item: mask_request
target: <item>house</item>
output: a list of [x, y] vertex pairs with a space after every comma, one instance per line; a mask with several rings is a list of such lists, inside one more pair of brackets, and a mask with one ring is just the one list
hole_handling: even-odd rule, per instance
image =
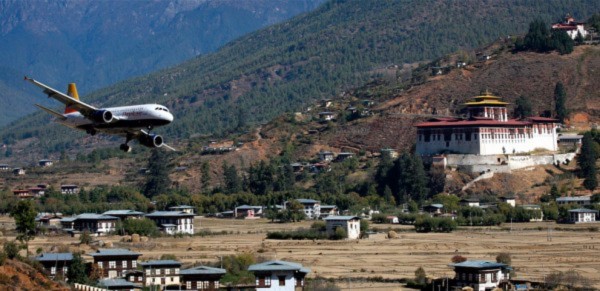
[[192, 214], [180, 211], [156, 211], [144, 216], [154, 221], [157, 225], [163, 231], [167, 234], [172, 235], [179, 233], [194, 235], [194, 215]]
[[158, 286], [162, 289], [167, 286], [172, 285], [180, 285], [180, 274], [181, 263], [177, 261], [173, 260], [153, 260], [149, 261], [140, 263], [142, 267], [144, 275], [144, 286]]
[[61, 227], [64, 231], [74, 231], [75, 221], [78, 218], [76, 217], [64, 217], [60, 219], [60, 223]]
[[499, 197], [499, 200], [504, 203], [511, 205], [513, 207], [517, 206], [516, 205], [516, 198], [512, 196], [503, 196]]
[[446, 169], [448, 163], [447, 161], [447, 157], [443, 155], [434, 155], [436, 156], [432, 156], [432, 166], [441, 168], [442, 169]]
[[436, 118], [416, 124], [417, 130], [416, 153], [425, 156], [431, 156], [446, 153], [451, 153], [475, 155], [504, 155], [508, 153], [528, 153], [540, 149], [557, 152], [557, 134], [558, 120], [544, 117], [530, 117], [518, 120], [508, 118], [508, 103], [486, 91], [464, 104], [467, 110], [467, 118], [452, 117]]
[[45, 159], [43, 159], [38, 161], [38, 165], [41, 167], [49, 167], [53, 165], [53, 161], [51, 160]]
[[577, 150], [581, 147], [582, 143], [583, 135], [569, 134], [560, 134], [558, 137], [558, 144], [559, 148], [569, 150]]
[[320, 202], [316, 200], [310, 199], [296, 199], [299, 203], [303, 205], [303, 209], [307, 219], [316, 219], [320, 217]]
[[464, 198], [466, 199], [461, 199], [459, 202], [461, 206], [477, 207], [481, 206], [480, 205], [479, 199], [475, 198]]
[[598, 215], [598, 211], [596, 210], [581, 208], [577, 208], [579, 209], [572, 209], [568, 211], [569, 215], [569, 222], [577, 224], [578, 223], [595, 223], [596, 221], [596, 216]]
[[335, 119], [335, 113], [331, 112], [320, 112], [319, 115], [319, 120], [322, 122], [331, 121]]
[[168, 208], [172, 211], [178, 211], [190, 214], [195, 214], [194, 208], [193, 206], [185, 205], [180, 205], [171, 207]]
[[13, 174], [16, 175], [25, 175], [26, 173], [26, 171], [24, 169], [20, 168], [14, 168], [13, 170]]
[[103, 235], [113, 231], [115, 231], [116, 223], [119, 219], [119, 218], [112, 216], [100, 214], [88, 213], [82, 213], [84, 214], [77, 215], [74, 221], [73, 230], [81, 232], [86, 231], [92, 234]]
[[510, 278], [510, 271], [513, 269], [506, 264], [493, 262], [476, 260], [468, 260], [460, 263], [450, 264], [449, 266], [453, 268], [455, 273], [455, 277], [450, 284], [451, 287], [456, 287], [460, 288], [467, 287], [471, 287], [475, 291], [481, 291], [490, 290], [497, 287], [502, 283], [507, 282]]
[[44, 268], [50, 276], [53, 280], [56, 277], [63, 278], [67, 278], [67, 273], [73, 259], [72, 253], [43, 253], [34, 259], [39, 262]]
[[[102, 289], [96, 289], [99, 290], [120, 290], [127, 291], [140, 290], [143, 288], [138, 284], [133, 283], [121, 278], [117, 278], [115, 279], [105, 279], [99, 280], [97, 285], [101, 288], [104, 288]], [[93, 289], [88, 289], [91, 290], [95, 290]]]
[[552, 30], [562, 30], [566, 32], [572, 39], [576, 39], [579, 34], [584, 38], [590, 33], [584, 28], [585, 22], [576, 22], [574, 18], [568, 14], [567, 14], [563, 22], [556, 23], [552, 24]]
[[29, 190], [23, 189], [15, 189], [17, 190], [13, 190], [13, 193], [14, 197], [21, 199], [33, 198], [33, 195], [30, 194]]
[[320, 205], [320, 218], [324, 218], [333, 215], [338, 215], [339, 213], [338, 209], [336, 205]]
[[526, 205], [521, 205], [522, 208], [529, 211], [530, 213], [530, 222], [539, 222], [543, 221], [544, 217], [543, 212], [540, 205], [528, 204], [524, 204]]
[[46, 188], [44, 186], [44, 188], [37, 186], [39, 187], [34, 187], [28, 188], [29, 193], [34, 197], [38, 198], [44, 196]]
[[320, 161], [327, 162], [331, 161], [334, 159], [334, 155], [333, 152], [329, 151], [321, 151], [318, 153], [318, 157]]
[[219, 290], [220, 286], [220, 279], [226, 274], [226, 270], [224, 269], [205, 266], [197, 266], [189, 269], [181, 270], [180, 273], [181, 284], [185, 286], [185, 290], [206, 290], [210, 291]]
[[331, 236], [335, 233], [336, 228], [341, 227], [346, 231], [348, 239], [356, 239], [360, 238], [360, 217], [356, 216], [329, 216], [323, 219], [326, 223], [326, 230], [328, 235]]
[[0, 164], [0, 171], [9, 171], [11, 170], [8, 164]]
[[144, 272], [141, 270], [133, 270], [131, 271], [127, 271], [123, 276], [127, 281], [141, 285], [143, 285], [144, 279]]
[[438, 215], [442, 213], [443, 205], [444, 204], [431, 204], [423, 207], [423, 211], [424, 211], [432, 215]]
[[310, 271], [310, 270], [297, 263], [275, 260], [277, 261], [269, 261], [257, 264], [250, 265], [248, 270], [254, 274], [256, 279], [256, 290], [274, 290], [283, 291], [288, 290], [292, 291], [297, 290], [302, 290], [304, 286], [304, 278]]
[[262, 206], [258, 206], [242, 205], [243, 206], [239, 206], [234, 209], [234, 217], [237, 218], [244, 218], [249, 219], [261, 217], [263, 214], [263, 208]]
[[317, 163], [310, 165], [310, 172], [313, 173], [317, 173], [328, 172], [331, 170], [330, 166], [326, 163], [324, 162], [320, 162], [322, 163]]
[[584, 206], [591, 205], [591, 196], [573, 196], [571, 197], [562, 197], [556, 198], [556, 203], [559, 205], [574, 204]]
[[61, 227], [61, 223], [62, 215], [58, 213], [54, 214], [42, 213], [40, 213], [36, 216], [35, 221], [38, 227], [43, 227], [49, 229], [53, 228], [54, 229], [58, 229]]
[[67, 194], [78, 194], [80, 190], [78, 186], [76, 185], [61, 185], [61, 193], [66, 195]]
[[371, 107], [375, 105], [375, 102], [372, 100], [364, 99], [366, 100], [362, 100], [362, 105], [366, 107]]
[[354, 157], [354, 153], [350, 152], [340, 152], [335, 159], [336, 162], [341, 162], [347, 159], [352, 158]]
[[102, 278], [120, 278], [125, 276], [129, 272], [137, 269], [137, 261], [141, 254], [125, 249], [100, 249], [90, 255], [93, 257], [93, 264], [99, 268]]
[[143, 217], [144, 213], [142, 212], [131, 210], [110, 210], [103, 213], [101, 214], [104, 215], [116, 217], [123, 221], [130, 218], [137, 219]]
[[292, 167], [292, 171], [295, 173], [300, 173], [304, 171], [304, 165], [300, 163], [293, 163], [289, 165]]
[[386, 216], [386, 222], [389, 223], [394, 224], [398, 224], [399, 222], [399, 218], [396, 216]]
[[321, 101], [321, 107], [326, 108], [332, 107], [333, 103], [331, 99], [324, 99], [322, 100]]

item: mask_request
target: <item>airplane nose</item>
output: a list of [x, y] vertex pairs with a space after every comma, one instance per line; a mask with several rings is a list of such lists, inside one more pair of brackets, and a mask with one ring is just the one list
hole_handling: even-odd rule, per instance
[[174, 119], [173, 115], [171, 113], [167, 112], [166, 114], [166, 118], [169, 122], [169, 123], [173, 121]]

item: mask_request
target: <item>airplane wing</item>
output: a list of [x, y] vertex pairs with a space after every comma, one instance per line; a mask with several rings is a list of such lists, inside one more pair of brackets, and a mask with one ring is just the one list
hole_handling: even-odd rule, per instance
[[[95, 107], [75, 99], [65, 94], [46, 85], [26, 76], [25, 75], [25, 80], [26, 80], [43, 89], [43, 92], [49, 96], [47, 97], [51, 97], [72, 108], [78, 111], [83, 115], [87, 117], [91, 115], [98, 110]], [[46, 109], [42, 108], [43, 109], [48, 112]]]
[[43, 106], [39, 104], [36, 104], [34, 105], [52, 115], [56, 116], [58, 119], [62, 120], [66, 120], [66, 117], [64, 115], [57, 112], [53, 110]]
[[[162, 145], [163, 146], [171, 150], [172, 151], [177, 151], [176, 149], [170, 146], [163, 142]], [[140, 133], [144, 135], [149, 136], [150, 134], [144, 130], [139, 130]]]
[[[138, 129], [139, 130], [133, 129], [127, 129], [123, 130], [102, 130], [103, 132], [116, 135], [122, 136], [132, 140], [134, 139], [147, 146], [149, 146], [143, 143], [143, 140], [148, 138], [149, 137], [153, 137], [156, 135], [152, 134], [151, 134], [144, 130]], [[176, 151], [178, 150], [169, 145], [163, 142], [162, 141], [160, 147], [164, 147], [172, 151]]]

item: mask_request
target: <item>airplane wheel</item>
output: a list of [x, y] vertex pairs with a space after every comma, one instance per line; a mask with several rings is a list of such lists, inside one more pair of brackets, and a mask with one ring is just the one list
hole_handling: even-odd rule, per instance
[[121, 144], [120, 146], [120, 150], [124, 151], [125, 152], [129, 152], [131, 151], [131, 147], [126, 144]]

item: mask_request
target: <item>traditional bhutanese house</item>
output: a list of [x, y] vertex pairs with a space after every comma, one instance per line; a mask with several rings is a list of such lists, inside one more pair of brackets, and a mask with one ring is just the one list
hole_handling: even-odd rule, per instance
[[304, 165], [301, 163], [293, 163], [289, 165], [291, 166], [294, 173], [299, 173], [303, 172], [304, 168]]
[[199, 266], [183, 270], [180, 270], [181, 284], [185, 286], [185, 290], [206, 290], [210, 291], [219, 290], [220, 286], [220, 279], [226, 274], [226, 270], [224, 269], [205, 266]]
[[278, 261], [269, 261], [249, 266], [248, 271], [254, 273], [256, 280], [256, 290], [270, 290], [287, 291], [285, 290], [293, 291], [298, 289], [302, 290], [304, 286], [304, 278], [310, 271], [310, 269], [304, 268], [301, 264], [290, 262], [276, 260]]
[[57, 276], [61, 278], [67, 278], [67, 273], [70, 266], [73, 258], [72, 253], [43, 253], [34, 259], [39, 262], [44, 268], [53, 280]]
[[115, 230], [116, 223], [119, 219], [116, 217], [107, 215], [90, 213], [84, 213], [76, 216], [74, 223], [73, 228], [76, 231], [82, 232], [86, 231], [92, 234], [101, 235], [106, 234]]
[[437, 215], [442, 213], [443, 205], [444, 204], [431, 204], [423, 207], [423, 211], [433, 215]]
[[[114, 279], [103, 279], [98, 281], [98, 286], [104, 289], [98, 289], [101, 290], [117, 290], [128, 291], [141, 290], [142, 288], [139, 284], [133, 283], [121, 278], [118, 278]], [[88, 289], [91, 290], [95, 290], [93, 289]]]
[[74, 230], [75, 220], [78, 218], [76, 217], [64, 217], [60, 219], [60, 223], [63, 230], [66, 231], [72, 231]]
[[44, 227], [48, 229], [58, 229], [61, 227], [61, 223], [62, 215], [60, 214], [56, 214], [40, 213], [35, 219], [35, 221], [38, 227]]
[[338, 209], [336, 205], [320, 205], [320, 218], [323, 218], [334, 215], [338, 215], [339, 213]]
[[360, 217], [356, 216], [329, 216], [323, 219], [326, 223], [326, 230], [329, 237], [335, 233], [336, 228], [341, 227], [346, 231], [348, 239], [358, 239], [360, 236]]
[[129, 271], [125, 272], [124, 276], [123, 276], [127, 281], [141, 285], [143, 285], [144, 279], [144, 272], [141, 270], [131, 270], [133, 271]]
[[7, 164], [0, 164], [0, 171], [10, 171], [10, 166]]
[[64, 194], [78, 194], [80, 190], [78, 186], [76, 185], [61, 185], [61, 193]]
[[174, 211], [178, 211], [190, 214], [195, 214], [194, 207], [189, 205], [177, 205], [179, 206], [175, 206], [169, 207], [169, 210]]
[[586, 205], [590, 205], [591, 203], [591, 196], [587, 195], [589, 196], [580, 196], [562, 197], [556, 198], [556, 203], [559, 205], [573, 204], [585, 206]]
[[14, 168], [13, 170], [13, 174], [16, 175], [25, 175], [26, 171], [24, 169], [20, 168]]
[[140, 263], [143, 269], [144, 275], [144, 286], [159, 286], [163, 288], [170, 285], [179, 285], [180, 281], [180, 270], [181, 264], [179, 261], [171, 260], [154, 260]]
[[318, 153], [318, 157], [320, 161], [326, 161], [324, 162], [332, 161], [334, 158], [334, 156], [333, 152], [329, 151], [321, 151]]
[[569, 222], [574, 223], [595, 223], [598, 212], [597, 210], [587, 209], [583, 208], [579, 208], [577, 209], [572, 209], [568, 211], [569, 215]]
[[304, 213], [308, 219], [316, 219], [320, 217], [320, 202], [316, 200], [312, 199], [296, 199], [296, 201], [303, 205], [303, 209]]
[[559, 134], [558, 141], [558, 145], [561, 149], [566, 150], [573, 150], [578, 151], [582, 144], [583, 135], [569, 134]]
[[29, 190], [23, 189], [15, 189], [17, 190], [13, 190], [13, 193], [14, 197], [21, 199], [26, 199], [35, 197], [31, 194], [30, 194]]
[[38, 165], [41, 167], [49, 167], [53, 165], [53, 161], [51, 160], [45, 159], [43, 159], [38, 161]]
[[321, 122], [330, 121], [335, 119], [335, 113], [331, 112], [320, 112], [319, 115], [319, 119]]
[[143, 217], [144, 213], [142, 212], [131, 210], [110, 210], [103, 213], [103, 215], [106, 215], [116, 217], [123, 221], [124, 220], [130, 218], [135, 218], [135, 219]]
[[241, 205], [243, 206], [239, 206], [234, 209], [234, 217], [239, 218], [247, 218], [249, 219], [261, 217], [263, 214], [263, 207], [261, 206]]
[[461, 199], [459, 202], [461, 206], [478, 207], [480, 206], [480, 202], [479, 199], [475, 198], [463, 198], [465, 199]]
[[91, 254], [95, 265], [100, 269], [102, 278], [120, 278], [125, 276], [129, 272], [137, 269], [137, 261], [141, 254], [125, 249], [100, 249]]
[[525, 204], [520, 206], [526, 210], [530, 211], [530, 222], [542, 222], [544, 217], [542, 209], [540, 205], [529, 204]]
[[464, 262], [448, 265], [454, 269], [455, 275], [454, 279], [450, 284], [451, 287], [459, 287], [457, 288], [470, 287], [477, 291], [481, 291], [490, 290], [499, 286], [500, 284], [508, 282], [510, 278], [510, 270], [513, 269], [506, 264], [486, 261], [472, 260], [474, 261], [469, 260]]
[[498, 198], [501, 202], [506, 203], [514, 207], [516, 206], [516, 198], [512, 196], [502, 196]]
[[161, 230], [163, 230], [166, 234], [173, 235], [178, 233], [194, 235], [194, 215], [192, 214], [179, 211], [156, 211], [144, 216], [154, 221]]
[[417, 139], [416, 152], [421, 155], [436, 155], [442, 153], [451, 153], [481, 155], [490, 155], [524, 153], [528, 153], [538, 149], [553, 151], [558, 151], [556, 130], [558, 121], [554, 119], [541, 117], [529, 117], [522, 120], [508, 119], [508, 103], [504, 102], [499, 98], [487, 92], [479, 96], [474, 97], [472, 101], [465, 103], [468, 111], [467, 119], [455, 118], [436, 118], [417, 124]]
[[354, 153], [350, 152], [340, 152], [335, 159], [336, 162], [341, 162], [347, 159], [352, 158], [355, 156]]
[[567, 14], [563, 22], [556, 23], [552, 24], [552, 30], [562, 30], [566, 32], [572, 39], [576, 38], [579, 33], [584, 38], [588, 35], [588, 31], [584, 29], [585, 23], [583, 22], [577, 22], [571, 15]]
[[39, 187], [34, 187], [28, 188], [29, 193], [34, 197], [38, 198], [44, 196], [45, 194], [45, 190], [47, 189], [37, 186]]

